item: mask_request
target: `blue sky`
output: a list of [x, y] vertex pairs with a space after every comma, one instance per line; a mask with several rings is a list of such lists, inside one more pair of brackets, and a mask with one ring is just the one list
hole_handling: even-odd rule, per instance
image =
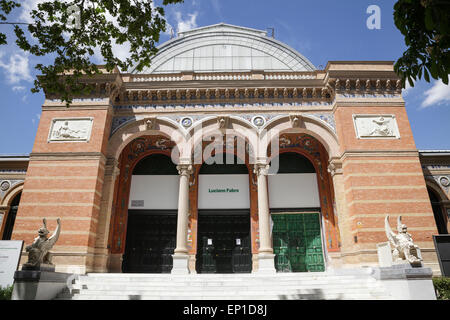
[[[318, 68], [324, 68], [329, 60], [385, 60], [394, 61], [400, 57], [405, 48], [402, 36], [395, 27], [392, 16], [395, 1], [387, 0], [380, 1], [350, 0], [317, 0], [313, 1], [283, 0], [276, 1], [262, 0], [185, 0], [184, 4], [171, 5], [166, 8], [166, 19], [175, 32], [222, 22], [258, 29], [275, 28], [275, 39], [286, 43], [304, 55]], [[10, 41], [10, 45], [0, 47], [0, 154], [29, 154], [32, 150], [44, 96], [42, 92], [33, 95], [30, 91], [35, 77], [34, 65], [48, 61], [44, 58], [38, 58], [24, 54]], [[450, 115], [450, 87], [432, 79], [431, 83], [419, 80], [413, 88], [408, 88], [404, 93], [407, 111], [416, 143], [417, 149], [450, 149], [449, 129]], [[371, 15], [366, 13], [367, 8], [374, 4], [381, 8], [381, 29], [368, 30], [366, 20]], [[23, 0], [23, 9], [19, 9], [13, 16], [15, 20], [27, 21], [27, 11], [36, 4], [37, 0]], [[126, 47], [116, 48], [118, 55], [126, 55]], [[161, 36], [161, 43], [169, 39], [170, 31]], [[0, 25], [1, 31], [6, 32], [12, 27]]]

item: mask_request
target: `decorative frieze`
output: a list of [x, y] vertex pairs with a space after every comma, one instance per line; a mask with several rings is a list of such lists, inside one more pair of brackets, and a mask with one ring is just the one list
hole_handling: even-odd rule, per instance
[[92, 127], [93, 121], [93, 117], [87, 118], [74, 118], [52, 119], [52, 123], [50, 129], [48, 140], [48, 142], [88, 142], [90, 138], [91, 134]]
[[245, 102], [227, 103], [198, 103], [162, 104], [142, 104], [120, 105], [115, 105], [114, 108], [117, 111], [127, 111], [127, 110], [135, 112], [139, 111], [156, 110], [167, 111], [171, 110], [193, 109], [224, 108], [240, 108], [247, 107], [252, 108], [257, 107], [257, 108], [286, 107], [286, 108], [293, 107], [327, 107], [331, 106], [331, 103], [327, 101], [301, 101], [303, 102], [294, 101], [288, 102], [284, 101], [282, 102], [253, 102], [249, 103]]
[[353, 120], [357, 138], [360, 139], [383, 138], [400, 138], [400, 136], [395, 116], [393, 115], [353, 115]]
[[329, 79], [328, 82], [329, 86], [334, 89], [336, 96], [348, 98], [361, 98], [384, 97], [389, 98], [398, 97], [401, 93], [402, 87], [400, 79], [358, 79], [360, 78], [352, 79], [338, 79]]
[[319, 87], [303, 88], [288, 88], [284, 87], [280, 88], [275, 87], [271, 88], [225, 88], [221, 89], [217, 88], [199, 88], [193, 89], [187, 88], [179, 89], [157, 89], [151, 90], [145, 89], [129, 90], [125, 92], [118, 93], [114, 99], [115, 104], [118, 105], [131, 101], [138, 103], [144, 103], [150, 100], [156, 104], [165, 104], [169, 101], [179, 104], [183, 104], [189, 101], [196, 101], [207, 100], [212, 102], [219, 100], [242, 101], [261, 100], [282, 100], [290, 102], [289, 100], [304, 100], [330, 103], [333, 98], [328, 88]]
[[[276, 113], [263, 113], [259, 114], [251, 113], [239, 113], [232, 116], [237, 117], [249, 123], [256, 128], [261, 128], [265, 126], [267, 122], [277, 117], [289, 116], [289, 114], [285, 113], [280, 114]], [[191, 127], [196, 123], [203, 120], [205, 118], [210, 117], [210, 115], [204, 115], [166, 115], [158, 117], [160, 119], [169, 119], [178, 123], [184, 128], [187, 129]], [[129, 123], [151, 118], [145, 118], [144, 114], [140, 116], [122, 116], [113, 118], [110, 137], [121, 127]], [[332, 129], [336, 134], [336, 128], [334, 116], [332, 112], [324, 113], [306, 113], [296, 115], [300, 119], [302, 115], [315, 118], [322, 122]], [[154, 122], [156, 122], [156, 118], [153, 118]]]

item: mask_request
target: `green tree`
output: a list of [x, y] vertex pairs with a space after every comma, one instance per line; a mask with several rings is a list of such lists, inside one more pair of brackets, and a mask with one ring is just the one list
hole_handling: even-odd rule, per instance
[[[36, 9], [31, 11], [30, 15], [33, 22], [29, 24], [21, 22], [11, 22], [7, 20], [9, 14], [16, 8], [20, 7], [20, 2], [12, 0], [0, 0], [0, 24], [8, 24], [13, 25], [17, 45], [23, 50], [37, 56], [46, 56], [51, 57], [52, 63], [46, 64], [38, 64], [34, 67], [42, 74], [35, 81], [32, 93], [44, 88], [47, 93], [57, 94], [69, 105], [75, 95], [89, 92], [92, 88], [80, 79], [86, 75], [92, 75], [101, 73], [98, 66], [92, 63], [91, 58], [94, 54], [95, 50], [99, 50], [105, 61], [105, 67], [108, 72], [113, 70], [116, 66], [125, 71], [133, 65], [139, 71], [150, 65], [151, 59], [157, 50], [156, 45], [159, 41], [161, 32], [166, 32], [165, 12], [163, 6], [183, 2], [183, 0], [162, 0], [162, 6], [158, 6], [151, 0], [92, 0], [48, 1], [39, 3]], [[120, 45], [127, 42], [130, 46], [129, 58], [123, 59], [118, 58], [113, 52], [114, 43]], [[5, 33], [0, 33], [0, 45], [6, 44], [8, 39]], [[71, 77], [60, 77], [70, 69]]]
[[423, 78], [430, 83], [430, 76], [435, 79], [441, 79], [446, 84], [448, 84], [448, 76], [450, 72], [450, 55], [449, 51], [450, 43], [450, 0], [400, 0], [394, 4], [394, 21], [396, 26], [404, 36], [407, 49], [394, 65], [394, 69], [402, 79], [404, 85], [407, 79], [410, 85], [414, 87], [414, 80]]

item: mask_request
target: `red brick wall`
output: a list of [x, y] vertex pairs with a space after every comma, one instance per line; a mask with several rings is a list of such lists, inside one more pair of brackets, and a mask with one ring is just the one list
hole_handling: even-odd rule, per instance
[[[24, 240], [26, 245], [30, 244], [37, 235], [37, 231], [42, 225], [42, 219], [47, 218], [48, 229], [52, 232], [56, 226], [56, 218], [61, 217], [61, 233], [58, 241], [54, 248], [56, 260], [59, 252], [84, 253], [84, 258], [70, 262], [71, 259], [61, 260], [62, 264], [71, 263], [90, 266], [86, 259], [86, 254], [93, 251], [95, 245], [96, 231], [99, 216], [104, 174], [104, 155], [106, 151], [111, 121], [111, 115], [106, 106], [104, 110], [43, 110], [28, 168], [20, 205], [17, 215], [12, 238]], [[86, 142], [47, 142], [51, 123], [53, 118], [94, 117], [90, 140]]]
[[[425, 181], [406, 112], [405, 107], [375, 106], [368, 107], [337, 107], [335, 115], [341, 150], [344, 154], [343, 161], [343, 177], [345, 193], [345, 200], [350, 222], [350, 231], [354, 239], [354, 247], [345, 249], [349, 251], [358, 249], [376, 249], [376, 243], [387, 241], [384, 229], [384, 217], [389, 213], [392, 230], [396, 230], [397, 216], [401, 214], [403, 223], [405, 223], [415, 242], [423, 248], [433, 248], [432, 237], [437, 231], [432, 210], [428, 196]], [[395, 115], [401, 139], [358, 139], [356, 135], [353, 120], [352, 114], [391, 114]]]

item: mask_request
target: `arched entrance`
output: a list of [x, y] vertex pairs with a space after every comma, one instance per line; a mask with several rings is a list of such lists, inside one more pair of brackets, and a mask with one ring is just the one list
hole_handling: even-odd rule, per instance
[[[231, 164], [228, 158], [220, 164], [215, 163], [211, 164], [205, 163], [200, 167], [198, 178], [198, 219], [196, 269], [197, 273], [240, 273], [251, 272], [252, 263], [250, 203], [249, 170], [242, 160], [235, 156]], [[221, 154], [224, 158], [226, 154]]]
[[448, 234], [447, 221], [448, 218], [446, 217], [444, 209], [441, 200], [439, 196], [434, 190], [429, 187], [427, 187], [428, 192], [433, 212], [436, 224], [439, 234]]
[[275, 256], [275, 266], [278, 272], [324, 271], [327, 252], [338, 251], [340, 247], [337, 223], [333, 208], [334, 198], [331, 178], [326, 169], [328, 161], [328, 155], [323, 145], [312, 136], [304, 133], [284, 133], [279, 136], [279, 149], [274, 151], [270, 145], [268, 151], [271, 166], [268, 178], [269, 204], [272, 222], [272, 232], [273, 248]]
[[123, 150], [119, 158], [119, 164], [120, 174], [115, 183], [115, 196], [110, 229], [109, 245], [112, 255], [120, 256], [120, 263], [116, 268], [123, 272], [167, 273], [172, 270], [172, 255], [175, 247], [178, 198], [179, 177], [176, 167], [171, 158], [171, 152], [176, 144], [163, 135], [149, 135], [139, 137], [131, 141]]
[[[10, 240], [13, 230], [16, 217], [18, 209], [21, 196], [21, 192], [19, 192], [13, 199], [11, 202], [9, 211], [6, 218], [5, 225], [3, 232], [2, 240]], [[0, 226], [1, 228], [1, 223]]]
[[292, 152], [283, 152], [271, 159], [272, 169], [274, 162], [278, 161], [279, 167], [278, 173], [269, 171], [268, 181], [270, 210], [273, 223], [272, 233], [275, 258], [275, 267], [278, 272], [324, 271], [324, 263], [322, 246], [320, 204], [316, 170], [311, 162], [305, 157], [298, 153]]
[[139, 161], [132, 172], [130, 195], [125, 252], [123, 259], [123, 272], [167, 273], [171, 271], [173, 263], [172, 255], [176, 245], [176, 232], [178, 189], [179, 177], [175, 166], [168, 156], [161, 154], [153, 154]]

